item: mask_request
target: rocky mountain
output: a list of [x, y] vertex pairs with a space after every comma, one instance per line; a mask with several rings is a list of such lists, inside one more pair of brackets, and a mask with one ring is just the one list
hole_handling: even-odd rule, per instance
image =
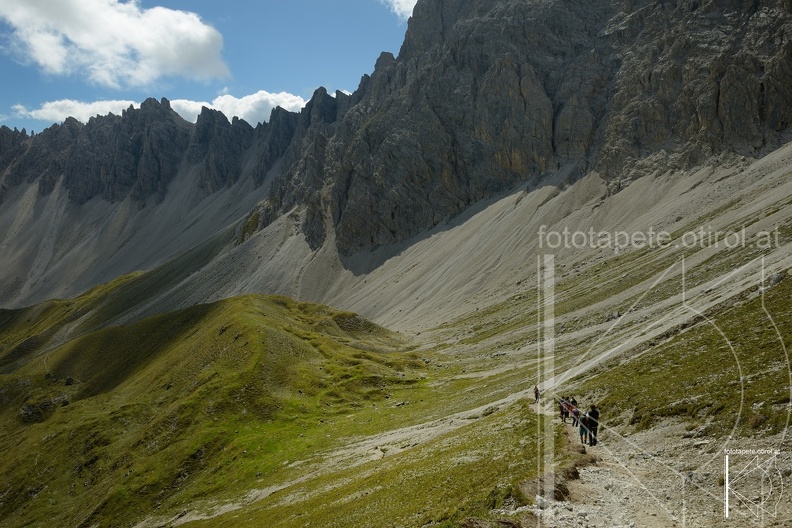
[[5, 187], [16, 187], [23, 183], [37, 184], [39, 196], [48, 196], [60, 181], [72, 202], [81, 205], [96, 197], [112, 202], [122, 201], [127, 198], [143, 204], [149, 198], [161, 199], [176, 176], [183, 161], [198, 168], [198, 184], [209, 194], [235, 182], [239, 178], [244, 155], [258, 136], [266, 135], [266, 123], [255, 130], [245, 122], [237, 119], [230, 123], [221, 113], [204, 108], [195, 125], [188, 123], [172, 110], [167, 100], [147, 99], [138, 110], [131, 107], [120, 116], [110, 115], [93, 117], [86, 126], [71, 117], [59, 125], [54, 125], [33, 138], [5, 129], [4, 134], [9, 139], [2, 144], [4, 181]]
[[354, 256], [408, 240], [446, 222], [477, 203], [520, 185], [533, 189], [561, 174], [561, 185], [594, 172], [614, 194], [638, 177], [655, 171], [695, 166], [729, 153], [758, 158], [788, 140], [792, 113], [792, 10], [788, 1], [709, 1], [621, 2], [419, 0], [398, 57], [384, 52], [352, 96], [319, 89], [299, 115], [276, 108], [268, 122], [255, 126], [204, 108], [195, 125], [182, 120], [164, 100], [150, 100], [121, 114], [93, 118], [84, 125], [71, 118], [35, 136], [0, 128], [0, 234], [5, 264], [0, 302], [15, 305], [76, 292], [129, 271], [158, 265], [229, 227], [236, 233], [223, 239], [229, 248], [289, 215], [313, 253], [325, 247], [350, 266]]
[[[778, 146], [784, 140], [792, 116], [789, 89], [792, 84], [789, 2], [556, 2], [432, 0], [418, 3], [398, 58], [383, 53], [371, 78], [365, 78], [350, 108], [338, 122], [316, 127], [299, 157], [274, 183], [270, 202], [264, 206], [264, 222], [300, 204], [306, 208], [304, 230], [315, 248], [323, 243], [323, 233], [334, 232], [339, 252], [348, 254], [402, 241], [519, 182], [534, 181], [565, 166], [574, 166], [574, 176], [595, 170], [618, 191], [622, 182], [647, 173], [646, 158], [672, 168], [687, 167], [727, 150], [755, 157]], [[312, 103], [330, 105], [327, 98]]]

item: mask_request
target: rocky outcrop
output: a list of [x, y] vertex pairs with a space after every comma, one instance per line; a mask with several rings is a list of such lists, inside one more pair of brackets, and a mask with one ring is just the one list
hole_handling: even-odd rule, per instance
[[207, 195], [234, 184], [244, 176], [250, 176], [258, 186], [263, 183], [266, 175], [284, 155], [295, 139], [295, 133], [305, 134], [309, 126], [304, 122], [300, 124], [300, 115], [277, 108], [273, 110], [270, 121], [253, 127], [245, 121], [235, 117], [231, 122], [219, 111], [203, 108], [195, 124], [187, 122], [171, 109], [169, 100], [148, 99], [137, 109], [131, 107], [119, 115], [96, 116], [83, 124], [72, 118], [48, 128], [36, 136], [0, 127], [0, 201], [5, 189], [23, 184], [37, 183], [40, 197], [48, 195], [61, 180], [73, 202], [82, 204], [97, 196], [113, 203], [129, 198], [143, 204], [148, 198], [161, 199], [180, 170], [191, 170], [197, 187]]
[[749, 156], [758, 156], [786, 140], [792, 112], [792, 43], [789, 36], [792, 25], [790, 1], [721, 1], [689, 0], [676, 2], [642, 2], [612, 18], [603, 31], [603, 36], [614, 39], [614, 47], [624, 56], [612, 80], [613, 95], [607, 121], [602, 124], [603, 138], [593, 165], [605, 174], [615, 176], [640, 164], [640, 160], [658, 154], [673, 167], [698, 163], [725, 150]]
[[0, 163], [7, 164], [11, 158], [19, 154], [19, 148], [29, 137], [25, 129], [24, 128], [20, 131], [16, 129], [12, 130], [5, 126], [0, 126]]
[[16, 129], [12, 130], [5, 125], [0, 128], [0, 204], [1, 206], [8, 192], [8, 185], [3, 181], [2, 174], [2, 168], [10, 165], [15, 158], [21, 155], [28, 137], [26, 130], [20, 131]]
[[221, 112], [203, 107], [192, 130], [186, 157], [188, 163], [198, 165], [201, 174], [200, 185], [207, 195], [236, 182], [242, 174], [246, 153], [251, 146], [256, 135], [255, 130], [246, 122], [235, 117], [231, 124]]
[[4, 166], [6, 174], [4, 183], [11, 186], [38, 181], [40, 195], [50, 194], [60, 179], [74, 203], [82, 204], [97, 196], [113, 202], [129, 197], [139, 201], [165, 191], [169, 182], [176, 174], [187, 147], [191, 125], [179, 117], [171, 108], [167, 100], [157, 101], [149, 98], [139, 109], [129, 108], [121, 116], [111, 115], [93, 118], [85, 125], [69, 117], [61, 124], [49, 127], [36, 136], [26, 140], [26, 148]]
[[65, 170], [65, 184], [70, 196], [80, 204], [98, 195], [110, 201], [119, 201], [128, 196], [137, 201], [142, 201], [151, 196], [162, 195], [167, 189], [168, 183], [175, 177], [187, 145], [190, 125], [174, 112], [165, 98], [160, 102], [148, 98], [139, 109], [128, 108], [120, 117], [112, 116], [97, 119], [96, 126], [90, 120], [77, 142], [78, 148], [68, 153]]

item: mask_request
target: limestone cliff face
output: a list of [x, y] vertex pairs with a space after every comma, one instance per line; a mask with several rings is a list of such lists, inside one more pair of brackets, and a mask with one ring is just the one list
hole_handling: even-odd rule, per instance
[[[14, 129], [13, 131], [7, 127], [0, 127], [0, 168], [10, 165], [16, 157], [20, 156], [24, 148], [24, 145], [29, 138], [25, 129], [21, 131]], [[0, 179], [0, 205], [2, 204], [8, 191], [8, 184]]]
[[297, 211], [306, 240], [316, 250], [333, 234], [339, 253], [346, 255], [406, 240], [463, 211], [468, 205], [522, 183], [533, 183], [564, 166], [574, 175], [596, 170], [617, 192], [627, 181], [654, 170], [695, 165], [725, 151], [756, 157], [789, 139], [792, 114], [792, 8], [789, 0], [680, 0], [672, 1], [618, 0], [419, 0], [398, 57], [383, 52], [371, 76], [364, 76], [355, 94], [330, 94], [320, 88], [300, 114], [275, 109], [268, 123], [253, 126], [205, 108], [194, 125], [182, 120], [165, 101], [148, 100], [137, 110], [95, 118], [84, 126], [71, 118], [34, 137], [0, 128], [0, 199], [14, 186], [35, 182], [41, 195], [49, 194], [60, 180], [78, 205], [97, 197], [113, 202], [130, 198], [139, 203], [161, 199], [180, 170], [187, 168], [207, 196], [248, 177], [259, 187], [268, 182], [268, 195], [251, 215], [263, 227], [289, 211]]
[[201, 176], [200, 186], [208, 194], [215, 192], [227, 185], [235, 183], [243, 172], [245, 157], [255, 138], [256, 132], [249, 124], [235, 117], [232, 124], [221, 112], [203, 107], [192, 130], [185, 158], [188, 163], [198, 165]]
[[618, 190], [622, 182], [657, 168], [686, 167], [726, 150], [756, 157], [787, 139], [792, 107], [792, 15], [789, 1], [624, 1], [427, 0], [418, 2], [398, 58], [386, 53], [342, 107], [319, 91], [301, 117], [302, 139], [290, 147], [286, 166], [260, 210], [263, 224], [301, 203], [304, 213], [303, 231], [314, 248], [320, 246], [332, 229], [340, 252], [347, 254], [405, 240], [462, 211], [473, 202], [566, 165], [577, 165], [578, 173], [595, 169]]
[[[236, 118], [231, 122], [220, 112], [204, 108], [194, 124], [187, 122], [172, 110], [167, 100], [147, 99], [139, 109], [130, 108], [118, 116], [112, 114], [93, 118], [85, 125], [70, 117], [61, 124], [51, 126], [36, 136], [11, 131], [6, 127], [0, 128], [0, 182], [6, 189], [23, 184], [37, 183], [40, 197], [48, 195], [60, 180], [73, 201], [80, 205], [98, 196], [113, 203], [129, 198], [141, 204], [150, 199], [159, 200], [167, 193], [169, 185], [181, 169], [192, 169], [196, 179], [195, 184], [208, 195], [235, 183], [244, 175], [255, 177], [261, 182], [267, 171], [284, 153], [294, 134], [294, 127], [289, 124], [297, 118], [294, 114], [284, 118], [285, 111], [278, 109], [273, 113], [272, 125], [262, 123], [256, 128]], [[252, 158], [251, 168], [246, 168], [245, 163]]]
[[689, 0], [680, 2], [636, 3], [610, 20], [602, 33], [613, 40], [622, 57], [612, 82], [613, 95], [606, 121], [602, 123], [602, 140], [594, 159], [595, 166], [605, 174], [618, 175], [620, 171], [641, 165], [639, 160], [659, 153], [668, 164], [689, 165], [726, 150], [750, 156], [760, 155], [785, 140], [792, 117], [792, 8], [789, 1], [722, 1]]
[[24, 149], [18, 149], [19, 154], [0, 167], [6, 185], [13, 186], [23, 183], [38, 182], [39, 195], [48, 195], [61, 178], [71, 199], [79, 204], [84, 203], [97, 195], [113, 203], [129, 196], [136, 200], [142, 200], [157, 193], [164, 193], [169, 182], [175, 175], [188, 141], [190, 125], [171, 110], [166, 100], [161, 103], [151, 99], [143, 103], [140, 109], [129, 109], [120, 116], [111, 115], [93, 118], [85, 126], [72, 118], [51, 127], [27, 141]]

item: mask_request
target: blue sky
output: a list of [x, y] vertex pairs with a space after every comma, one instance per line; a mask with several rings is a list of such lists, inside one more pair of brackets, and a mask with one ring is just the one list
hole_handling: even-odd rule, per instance
[[118, 112], [149, 97], [166, 97], [183, 117], [193, 122], [202, 104], [220, 109], [230, 118], [236, 114], [254, 124], [267, 119], [275, 104], [296, 111], [320, 85], [331, 91], [356, 89], [361, 76], [372, 71], [381, 50], [398, 54], [415, 0], [261, 0], [256, 2], [237, 0], [0, 0], [0, 125], [37, 132], [72, 115], [85, 122], [92, 115]]

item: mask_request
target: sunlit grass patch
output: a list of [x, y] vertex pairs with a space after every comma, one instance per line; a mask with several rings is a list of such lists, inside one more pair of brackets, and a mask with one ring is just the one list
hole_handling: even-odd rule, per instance
[[347, 469], [320, 476], [276, 493], [242, 511], [202, 522], [195, 526], [220, 526], [229, 522], [254, 525], [264, 523], [274, 527], [318, 525], [325, 526], [457, 526], [467, 518], [497, 519], [492, 510], [508, 505], [515, 507], [526, 504], [529, 500], [521, 490], [521, 484], [545, 470], [538, 461], [536, 445], [547, 418], [536, 414], [532, 405], [522, 402], [503, 410], [493, 412], [428, 442], [394, 454]]

